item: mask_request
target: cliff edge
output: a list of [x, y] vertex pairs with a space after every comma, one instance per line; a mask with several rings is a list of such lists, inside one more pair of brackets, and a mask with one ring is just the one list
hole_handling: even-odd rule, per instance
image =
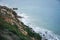
[[10, 8], [9, 8], [5, 6], [0, 6], [0, 40], [41, 40], [41, 36], [39, 34], [32, 30], [32, 28], [30, 28], [27, 26], [17, 18], [21, 18], [21, 16], [18, 16], [16, 12]]

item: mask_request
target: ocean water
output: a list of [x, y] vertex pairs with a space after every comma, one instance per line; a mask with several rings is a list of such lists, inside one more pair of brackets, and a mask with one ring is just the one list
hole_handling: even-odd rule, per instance
[[[32, 4], [33, 6], [32, 5], [33, 8], [30, 7], [28, 8], [25, 7], [25, 10], [23, 6], [23, 8], [22, 12], [25, 12], [21, 14], [26, 18], [22, 20], [24, 21], [23, 22], [32, 28], [33, 28], [33, 31], [34, 29], [37, 33], [41, 33], [39, 34], [44, 38], [42, 40], [48, 39], [49, 40], [60, 40], [60, 1], [58, 0], [46, 0], [44, 1], [45, 0], [41, 1], [42, 2], [39, 1], [36, 5]], [[40, 2], [40, 4], [38, 3]], [[35, 2], [34, 1], [34, 3], [35, 3]], [[28, 4], [27, 3], [27, 5], [28, 5]], [[38, 5], [37, 6], [37, 4], [38, 4]], [[27, 19], [27, 20], [26, 21], [26, 19]], [[43, 36], [44, 35], [46, 36]]]
[[30, 17], [24, 13], [20, 14], [17, 14], [23, 17], [25, 18], [19, 19], [20, 20], [23, 22], [24, 22], [24, 24], [29, 26], [31, 28], [36, 32], [40, 34], [42, 36], [42, 40], [48, 39], [49, 40], [60, 40], [60, 35], [56, 33], [52, 30], [49, 30], [49, 29], [38, 26], [32, 23]]
[[[60, 29], [60, 0], [34, 0], [36, 1], [32, 0], [31, 1], [25, 0], [27, 1], [21, 1], [24, 2], [20, 4], [21, 6], [20, 5], [21, 10], [20, 8], [21, 12], [22, 12], [28, 15], [29, 17], [30, 15], [30, 19], [31, 19], [29, 24], [28, 22], [29, 26], [32, 22], [32, 24], [40, 27], [43, 28], [50, 30], [59, 35], [60, 35], [60, 31], [59, 33]], [[24, 4], [25, 4], [25, 5], [24, 6]]]
[[34, 30], [38, 33], [43, 37], [42, 40], [48, 39], [49, 40], [60, 40], [60, 0], [39, 0], [41, 1], [37, 0], [39, 1], [26, 1], [22, 4], [26, 4], [27, 5], [23, 7], [23, 5], [21, 11], [22, 13], [20, 15], [25, 17], [21, 20], [25, 23], [25, 24], [32, 28], [34, 29], [32, 30]]

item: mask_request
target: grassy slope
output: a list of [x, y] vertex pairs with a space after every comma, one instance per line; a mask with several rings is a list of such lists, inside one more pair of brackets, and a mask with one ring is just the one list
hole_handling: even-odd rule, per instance
[[[22, 39], [20, 40], [30, 40], [29, 36], [27, 39], [27, 36], [23, 35], [18, 29], [16, 25], [12, 25], [6, 22], [2, 19], [0, 17], [0, 30], [2, 31], [6, 29], [10, 32], [11, 32], [16, 35], [19, 37], [17, 38], [21, 38], [18, 40]], [[4, 39], [2, 38], [4, 37], [0, 38], [0, 40]], [[1, 37], [1, 36], [0, 35], [0, 37]]]
[[[29, 32], [28, 33], [28, 35], [26, 36], [21, 33], [18, 28], [17, 25], [12, 25], [6, 22], [1, 18], [0, 19], [0, 40], [8, 40], [7, 37], [1, 36], [3, 35], [8, 34], [8, 37], [10, 37], [11, 35], [12, 39], [15, 40], [31, 40], [30, 36], [31, 37], [33, 37], [39, 39], [37, 40], [41, 40], [41, 36], [40, 38], [39, 34], [32, 32], [28, 26], [27, 27], [26, 29], [25, 27], [25, 31]], [[4, 34], [4, 30], [5, 31], [9, 32]], [[12, 36], [16, 35], [18, 37], [12, 37]], [[10, 31], [12, 33], [9, 33]], [[14, 35], [12, 35], [13, 32]], [[26, 26], [25, 24], [24, 26]], [[3, 30], [3, 34], [2, 32]], [[23, 24], [22, 23], [22, 25], [23, 25]], [[7, 30], [8, 30], [9, 31], [7, 31]], [[10, 39], [9, 38], [9, 40], [10, 40]]]

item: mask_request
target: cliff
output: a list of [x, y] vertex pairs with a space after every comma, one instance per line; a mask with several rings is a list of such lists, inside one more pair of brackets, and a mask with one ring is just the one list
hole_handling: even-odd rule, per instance
[[17, 15], [17, 13], [13, 10], [12, 9], [5, 6], [0, 6], [0, 40], [41, 40], [41, 36], [33, 30], [31, 29], [33, 28], [30, 28], [27, 26], [17, 18], [21, 18], [20, 19], [23, 17]]

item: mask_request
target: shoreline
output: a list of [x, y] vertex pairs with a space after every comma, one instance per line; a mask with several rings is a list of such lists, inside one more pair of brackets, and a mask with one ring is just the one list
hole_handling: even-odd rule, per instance
[[[24, 24], [29, 26], [31, 28], [36, 32], [40, 34], [42, 36], [42, 40], [48, 39], [49, 40], [60, 40], [60, 36], [59, 36], [52, 31], [45, 29], [38, 27], [31, 25], [26, 24], [23, 20], [27, 21], [26, 20], [29, 18], [24, 19], [26, 18], [24, 18], [20, 21], [24, 22]], [[24, 16], [22, 17], [26, 17], [26, 15], [22, 14]], [[20, 14], [20, 16], [21, 16], [21, 15]]]

